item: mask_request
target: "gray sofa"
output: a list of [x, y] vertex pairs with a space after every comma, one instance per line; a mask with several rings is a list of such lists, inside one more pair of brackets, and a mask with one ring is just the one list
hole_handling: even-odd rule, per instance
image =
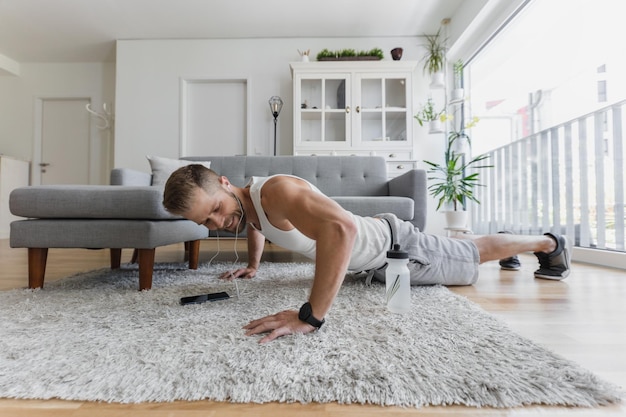
[[13, 214], [28, 219], [13, 221], [10, 226], [10, 246], [14, 248], [28, 248], [28, 288], [43, 288], [49, 248], [63, 248], [110, 249], [112, 270], [120, 267], [122, 248], [130, 248], [135, 250], [133, 258], [139, 265], [139, 290], [151, 289], [155, 251], [157, 247], [184, 242], [190, 269], [197, 269], [200, 240], [207, 238], [207, 229], [190, 221], [172, 216], [162, 208], [162, 190], [157, 187], [134, 187], [71, 185], [26, 186], [12, 190], [9, 201], [10, 209]]
[[[356, 214], [367, 216], [387, 212], [396, 214], [399, 218], [410, 221], [423, 231], [426, 224], [427, 187], [425, 170], [414, 169], [398, 177], [388, 179], [385, 159], [380, 156], [198, 156], [181, 158], [188, 161], [211, 162], [211, 168], [219, 174], [225, 176], [236, 186], [244, 186], [253, 175], [262, 177], [277, 174], [289, 174], [303, 178], [312, 183], [346, 209]], [[151, 184], [151, 175], [147, 173], [125, 168], [112, 170], [111, 177], [111, 185], [146, 186]]]
[[[151, 174], [130, 169], [120, 168], [111, 171], [111, 186], [60, 185], [56, 186], [35, 186], [18, 188], [11, 193], [9, 202], [11, 213], [28, 219], [11, 222], [10, 245], [15, 248], [28, 248], [29, 266], [29, 288], [43, 287], [48, 248], [108, 248], [111, 252], [111, 268], [119, 268], [122, 248], [134, 248], [139, 264], [139, 290], [151, 289], [156, 247], [182, 242], [186, 243], [190, 268], [198, 268], [199, 241], [208, 237], [206, 228], [166, 212], [162, 206], [162, 186], [152, 186]], [[413, 170], [393, 179], [387, 179], [386, 165], [383, 157], [339, 156], [279, 156], [275, 157], [257, 156], [212, 156], [206, 157], [185, 158], [194, 161], [211, 161], [211, 168], [228, 178], [234, 185], [243, 186], [253, 176], [266, 176], [276, 174], [291, 174], [307, 179], [349, 211], [362, 215], [391, 212], [424, 230], [426, 217], [426, 175], [424, 170]]]

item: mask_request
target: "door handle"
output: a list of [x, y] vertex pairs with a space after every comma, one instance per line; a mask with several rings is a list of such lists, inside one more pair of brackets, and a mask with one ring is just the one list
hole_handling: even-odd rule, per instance
[[39, 166], [42, 167], [46, 167], [50, 165], [49, 163], [39, 163]]

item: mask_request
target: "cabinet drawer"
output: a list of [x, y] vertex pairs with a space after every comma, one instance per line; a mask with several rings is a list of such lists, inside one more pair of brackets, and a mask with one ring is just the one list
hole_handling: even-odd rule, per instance
[[417, 164], [413, 161], [387, 161], [387, 172], [389, 177], [395, 177], [405, 173], [415, 168]]
[[332, 155], [345, 156], [371, 156], [372, 154], [373, 153], [367, 150], [360, 150], [352, 149], [354, 150], [334, 151], [331, 153]]
[[294, 155], [317, 156], [371, 156], [372, 152], [368, 151], [358, 150], [299, 150], [295, 152], [294, 151]]
[[410, 161], [412, 160], [412, 156], [410, 151], [390, 151], [386, 152], [379, 152], [377, 153], [384, 157], [387, 161]]

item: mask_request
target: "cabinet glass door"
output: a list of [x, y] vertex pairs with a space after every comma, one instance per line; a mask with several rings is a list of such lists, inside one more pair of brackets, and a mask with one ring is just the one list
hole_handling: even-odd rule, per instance
[[407, 107], [408, 94], [407, 77], [401, 76], [394, 78], [382, 76], [369, 78], [362, 77], [360, 80], [359, 95], [357, 99], [356, 108], [358, 114], [357, 121], [359, 132], [360, 141], [369, 145], [378, 145], [382, 147], [388, 146], [390, 143], [405, 144], [408, 138], [407, 127], [410, 123]]
[[385, 125], [386, 137], [391, 141], [407, 142], [407, 127], [411, 122], [411, 116], [407, 111], [407, 80], [403, 78], [397, 79], [385, 79], [385, 93], [386, 97], [385, 104]]
[[360, 105], [357, 103], [357, 113], [360, 113], [360, 123], [361, 141], [365, 142], [376, 141], [384, 141], [383, 128], [383, 107], [384, 103], [383, 98], [383, 80], [376, 78], [372, 79], [366, 78], [361, 80], [361, 86]]
[[321, 142], [329, 142], [334, 146], [348, 143], [350, 125], [348, 121], [350, 101], [349, 83], [347, 75], [340, 75], [335, 77], [301, 78], [300, 83], [300, 108], [295, 121], [301, 125], [297, 131], [300, 135], [298, 139], [301, 145], [317, 145]]

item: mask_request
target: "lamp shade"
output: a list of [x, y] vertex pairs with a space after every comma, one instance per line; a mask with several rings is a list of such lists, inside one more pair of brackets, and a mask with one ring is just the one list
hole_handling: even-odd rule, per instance
[[270, 108], [270, 110], [275, 119], [276, 118], [277, 118], [280, 113], [281, 110], [283, 105], [283, 100], [278, 96], [272, 96], [268, 101]]

